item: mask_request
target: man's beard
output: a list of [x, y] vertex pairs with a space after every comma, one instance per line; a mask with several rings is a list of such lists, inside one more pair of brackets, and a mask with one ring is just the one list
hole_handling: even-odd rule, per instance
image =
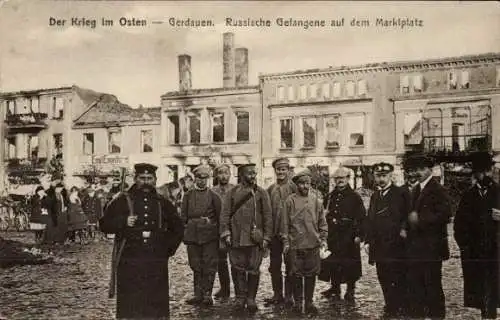
[[154, 189], [153, 188], [151, 185], [149, 185], [145, 184], [145, 185], [140, 186], [140, 189], [145, 192], [149, 192]]

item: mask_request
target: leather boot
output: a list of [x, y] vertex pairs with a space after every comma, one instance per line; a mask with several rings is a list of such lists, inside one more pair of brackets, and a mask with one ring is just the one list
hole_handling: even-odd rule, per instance
[[260, 278], [260, 274], [248, 274], [248, 283], [247, 304], [247, 309], [249, 313], [255, 313], [258, 311], [258, 307], [256, 303], [256, 297], [259, 285]]
[[293, 306], [293, 312], [297, 314], [302, 314], [303, 310], [304, 291], [303, 282], [303, 277], [302, 277], [297, 276], [292, 278], [293, 280], [292, 285], [293, 283], [293, 297], [295, 301], [295, 303]]
[[266, 303], [271, 304], [279, 304], [283, 302], [283, 277], [281, 273], [282, 272], [278, 273], [274, 272], [276, 273], [271, 273], [272, 287], [274, 295], [270, 298], [265, 300]]
[[205, 306], [210, 307], [208, 306], [213, 306], [213, 301], [212, 296], [213, 286], [215, 279], [215, 273], [206, 273], [205, 275], [204, 273], [203, 284], [204, 284], [203, 289], [203, 298], [202, 305]]
[[194, 272], [193, 279], [193, 281], [194, 297], [186, 301], [187, 304], [192, 305], [197, 305], [201, 303], [203, 299], [202, 282], [202, 276], [201, 272]]
[[305, 299], [305, 310], [306, 314], [310, 314], [314, 315], [318, 313], [318, 310], [313, 301], [314, 289], [315, 289], [316, 277], [314, 276], [307, 276], [309, 277], [305, 277], [304, 291]]
[[344, 300], [349, 303], [354, 303], [355, 301], [355, 295], [354, 297], [355, 291], [355, 282], [348, 282], [346, 292], [344, 296]]
[[248, 290], [247, 281], [247, 275], [245, 271], [235, 270], [235, 274], [236, 276], [234, 280], [234, 282], [238, 289], [237, 288], [236, 304], [236, 308], [238, 311], [242, 311], [245, 309], [247, 301], [247, 294]]
[[285, 296], [284, 300], [286, 308], [287, 307], [292, 307], [294, 304], [294, 286], [295, 280], [293, 276], [286, 275], [285, 280]]
[[218, 271], [218, 276], [220, 285], [220, 289], [215, 295], [216, 298], [225, 299], [229, 298], [230, 294], [230, 282], [228, 265], [227, 260], [227, 253], [225, 252], [220, 252], [219, 254]]

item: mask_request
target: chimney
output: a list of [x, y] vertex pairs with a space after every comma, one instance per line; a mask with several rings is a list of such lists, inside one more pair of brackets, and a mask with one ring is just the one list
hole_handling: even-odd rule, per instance
[[226, 88], [235, 86], [235, 61], [234, 38], [234, 34], [229, 32], [223, 34], [223, 87]]
[[192, 86], [191, 77], [191, 57], [188, 55], [184, 54], [178, 56], [179, 78], [179, 91], [187, 91], [191, 90]]
[[235, 83], [236, 87], [248, 86], [248, 48], [235, 48]]

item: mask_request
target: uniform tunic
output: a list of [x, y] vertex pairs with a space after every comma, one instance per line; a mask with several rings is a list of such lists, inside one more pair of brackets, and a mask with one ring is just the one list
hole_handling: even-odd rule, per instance
[[[252, 241], [251, 236], [252, 225], [255, 223], [257, 229], [262, 232], [264, 240], [270, 241], [272, 234], [272, 215], [269, 197], [266, 191], [259, 187], [255, 187], [255, 197], [251, 197], [239, 208], [234, 208], [241, 200], [248, 196], [252, 189], [249, 187], [239, 184], [232, 189], [226, 195], [223, 201], [222, 211], [220, 221], [220, 237], [222, 238], [231, 235], [232, 247], [230, 254], [231, 265], [237, 270], [246, 271], [258, 274], [260, 265], [262, 261], [262, 253], [258, 245]], [[233, 209], [238, 209], [234, 213]]]
[[288, 197], [282, 209], [282, 223], [281, 236], [284, 244], [290, 245], [289, 258], [289, 274], [295, 276], [308, 276], [318, 274], [320, 270], [319, 245], [328, 238], [328, 227], [323, 209], [322, 203], [315, 194], [310, 192], [306, 197], [298, 194], [293, 194]]
[[497, 290], [498, 277], [497, 222], [492, 219], [492, 208], [498, 208], [499, 194], [500, 189], [494, 181], [488, 179], [483, 187], [476, 185], [464, 193], [460, 202], [454, 221], [454, 236], [461, 252], [464, 283], [464, 306], [496, 313], [496, 308], [500, 306]]
[[216, 273], [218, 264], [218, 221], [220, 216], [221, 204], [220, 197], [213, 191], [208, 188], [204, 190], [193, 189], [188, 191], [184, 196], [181, 211], [181, 217], [185, 225], [183, 242], [187, 244], [189, 264], [193, 271], [200, 272], [204, 270]]
[[[334, 189], [325, 200], [328, 212], [326, 216], [328, 227], [328, 245], [329, 249], [332, 253], [325, 263], [325, 267], [329, 267], [329, 274], [337, 283], [355, 282], [361, 277], [362, 271], [360, 249], [360, 245], [353, 241], [357, 237], [363, 238], [362, 230], [366, 214], [366, 211], [361, 197], [353, 190], [348, 186], [343, 190]], [[322, 279], [328, 281], [322, 275]]]
[[406, 225], [406, 220], [411, 207], [410, 195], [407, 188], [392, 185], [385, 190], [377, 191], [372, 195], [368, 212], [368, 218], [366, 224], [366, 241], [369, 245], [369, 264], [376, 263], [377, 271], [377, 275], [382, 289], [386, 306], [386, 311], [393, 313], [401, 311], [405, 303], [405, 293], [406, 287], [405, 278], [406, 270], [405, 247], [405, 241], [400, 234]]
[[[100, 222], [100, 227], [103, 232], [116, 234], [115, 241], [126, 240], [122, 255], [117, 267], [117, 318], [152, 318], [167, 317], [169, 313], [169, 293], [168, 260], [176, 251], [182, 239], [183, 231], [183, 224], [172, 205], [154, 191], [146, 193], [133, 186], [128, 192], [133, 204], [134, 214], [138, 217], [134, 227], [127, 227], [127, 218], [129, 214], [129, 209], [125, 195], [121, 195], [109, 203]], [[151, 231], [149, 238], [145, 239], [142, 231]]]

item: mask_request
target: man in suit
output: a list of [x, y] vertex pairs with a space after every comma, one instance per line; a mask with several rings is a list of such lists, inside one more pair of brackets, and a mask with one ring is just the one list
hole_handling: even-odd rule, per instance
[[403, 232], [411, 205], [410, 194], [404, 187], [395, 186], [391, 181], [394, 168], [391, 164], [381, 162], [374, 165], [373, 169], [375, 180], [378, 190], [371, 196], [366, 227], [366, 235], [365, 244], [369, 245], [369, 265], [376, 264], [377, 276], [383, 292], [385, 303], [384, 318], [397, 318], [402, 316], [405, 305], [405, 292], [406, 288], [405, 275], [406, 271], [405, 264], [405, 242], [406, 234]]
[[452, 215], [449, 197], [445, 190], [432, 175], [432, 169], [434, 165], [433, 159], [425, 156], [414, 156], [409, 162], [410, 167], [414, 168], [419, 178], [419, 183], [416, 187], [413, 197], [412, 210], [408, 216], [407, 241], [408, 272], [410, 308], [411, 316], [416, 317], [443, 319], [445, 315], [445, 298], [442, 286], [442, 262], [449, 258], [447, 227]]

